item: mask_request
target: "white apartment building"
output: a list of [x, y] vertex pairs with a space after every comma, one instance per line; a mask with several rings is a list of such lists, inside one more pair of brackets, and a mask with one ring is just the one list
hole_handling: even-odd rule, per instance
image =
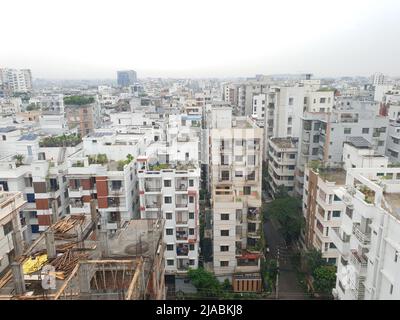
[[199, 167], [190, 163], [151, 164], [151, 159], [148, 157], [139, 157], [138, 179], [139, 185], [140, 219], [150, 219], [161, 218], [165, 219], [164, 233], [164, 240], [166, 248], [164, 256], [165, 260], [165, 268], [166, 274], [177, 274], [187, 272], [189, 268], [198, 268], [200, 232], [199, 225], [199, 205], [200, 171]]
[[385, 78], [384, 74], [377, 72], [371, 76], [371, 81], [373, 86], [384, 85], [385, 83]]
[[263, 136], [263, 131], [247, 118], [241, 117], [233, 118], [230, 107], [213, 107], [211, 113], [210, 140], [210, 155], [209, 176], [211, 188], [211, 201], [213, 213], [213, 265], [215, 274], [220, 277], [231, 278], [233, 274], [242, 273], [251, 276], [260, 271], [260, 258], [261, 254], [259, 244], [262, 226], [260, 214], [261, 200], [261, 183]]
[[19, 192], [8, 192], [0, 191], [0, 274], [13, 262], [15, 257], [21, 255], [23, 250], [22, 229], [20, 217], [20, 210], [24, 207], [25, 202], [21, 193]]
[[0, 68], [0, 85], [3, 85], [6, 89], [12, 93], [17, 92], [28, 92], [32, 90], [32, 77], [30, 69], [20, 69]]
[[333, 291], [334, 296], [342, 300], [400, 300], [400, 217], [399, 213], [400, 203], [400, 168], [375, 168], [359, 169], [348, 169], [345, 187], [339, 188], [336, 193], [346, 207], [342, 217], [340, 227], [335, 230], [336, 236], [332, 238], [337, 247], [340, 248], [340, 261], [338, 265], [336, 287]]
[[268, 163], [269, 185], [274, 194], [280, 186], [284, 186], [290, 195], [294, 195], [294, 188], [295, 170], [297, 158], [298, 146], [298, 138], [287, 138], [273, 138], [269, 139], [268, 158]]

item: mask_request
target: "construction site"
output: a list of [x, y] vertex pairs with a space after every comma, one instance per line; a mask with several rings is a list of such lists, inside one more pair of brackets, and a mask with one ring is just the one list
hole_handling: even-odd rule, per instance
[[36, 239], [28, 248], [24, 250], [22, 243], [16, 243], [14, 260], [9, 267], [0, 274], [0, 300], [130, 300], [165, 299], [164, 264], [163, 223], [162, 219], [131, 220], [116, 232], [110, 234], [101, 222], [101, 218], [96, 208], [95, 203], [92, 199], [90, 215], [69, 215], [58, 221], [51, 226]]

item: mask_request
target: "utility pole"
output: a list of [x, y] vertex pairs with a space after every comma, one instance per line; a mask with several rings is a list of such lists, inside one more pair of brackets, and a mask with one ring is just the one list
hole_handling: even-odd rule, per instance
[[274, 298], [278, 299], [279, 295], [279, 275], [280, 271], [279, 264], [280, 266], [279, 259], [280, 252], [278, 247], [277, 252], [277, 268], [276, 285], [276, 297]]

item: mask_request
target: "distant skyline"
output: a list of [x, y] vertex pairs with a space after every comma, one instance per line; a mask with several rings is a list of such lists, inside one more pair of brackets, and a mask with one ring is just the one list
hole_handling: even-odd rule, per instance
[[1, 5], [3, 14], [0, 20], [0, 27], [8, 32], [3, 33], [0, 54], [0, 67], [21, 68], [30, 68], [34, 78], [57, 79], [116, 79], [118, 70], [134, 69], [140, 78], [150, 77], [173, 78], [214, 78], [250, 77], [256, 74], [289, 74], [312, 73], [317, 77], [369, 76], [375, 72], [381, 72], [389, 76], [400, 76], [400, 41], [400, 29], [398, 23], [400, 12], [400, 0], [337, 0], [333, 2], [311, 0], [249, 1], [205, 0], [200, 2], [175, 0], [128, 1], [124, 0], [109, 1], [45, 0], [4, 0]]

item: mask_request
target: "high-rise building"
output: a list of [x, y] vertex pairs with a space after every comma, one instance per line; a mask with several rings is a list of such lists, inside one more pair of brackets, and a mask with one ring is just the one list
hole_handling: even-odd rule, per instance
[[0, 68], [0, 85], [7, 91], [11, 93], [18, 92], [30, 92], [32, 89], [32, 77], [30, 69], [18, 69]]
[[133, 85], [137, 82], [137, 75], [136, 71], [132, 70], [124, 70], [122, 71], [117, 71], [117, 82], [119, 86], [123, 87], [127, 87]]
[[[210, 169], [211, 201], [213, 213], [213, 266], [215, 274], [220, 277], [232, 279], [234, 287], [240, 282], [247, 281], [257, 284], [250, 291], [259, 291], [258, 285], [261, 253], [260, 249], [261, 233], [262, 226], [260, 213], [261, 201], [261, 183], [263, 136], [263, 130], [248, 118], [244, 117], [233, 118], [230, 106], [216, 106], [211, 109], [210, 146]], [[240, 279], [235, 276], [241, 272]]]
[[381, 73], [376, 73], [374, 74], [373, 74], [371, 78], [372, 78], [372, 85], [376, 86], [380, 85], [384, 85], [385, 83], [385, 76]]

